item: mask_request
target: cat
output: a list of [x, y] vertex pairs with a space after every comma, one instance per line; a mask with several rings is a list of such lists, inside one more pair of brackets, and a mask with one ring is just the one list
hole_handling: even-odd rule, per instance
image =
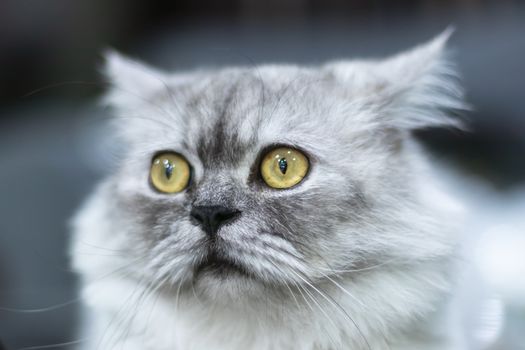
[[383, 60], [340, 60], [313, 67], [290, 65], [266, 65], [215, 69], [169, 74], [109, 51], [104, 73], [112, 85], [103, 102], [112, 108], [115, 137], [123, 146], [106, 179], [101, 182], [73, 220], [72, 264], [81, 277], [81, 294], [87, 309], [83, 348], [108, 350], [253, 349], [327, 349], [458, 350], [464, 348], [454, 326], [458, 320], [451, 305], [460, 240], [461, 203], [446, 191], [411, 131], [431, 127], [462, 128], [457, 112], [464, 110], [463, 94], [454, 67], [447, 58], [448, 30], [429, 42]]

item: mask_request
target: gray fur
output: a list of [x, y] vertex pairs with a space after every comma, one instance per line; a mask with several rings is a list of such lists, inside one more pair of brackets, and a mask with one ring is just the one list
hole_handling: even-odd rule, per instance
[[[443, 37], [426, 46], [386, 62], [329, 63], [321, 67], [263, 66], [169, 75], [111, 56], [108, 71], [115, 84], [107, 99], [116, 112], [115, 124], [127, 151], [111, 176], [91, 199], [99, 204], [96, 210], [90, 204], [76, 220], [77, 236], [89, 240], [93, 216], [104, 222], [105, 247], [122, 252], [121, 262], [136, 261], [121, 270], [122, 277], [138, 285], [154, 285], [165, 301], [181, 297], [189, 304], [222, 305], [246, 317], [246, 324], [262, 298], [273, 315], [260, 321], [269, 328], [275, 315], [298, 318], [281, 326], [291, 336], [307, 325], [313, 329], [324, 316], [313, 311], [309, 315], [307, 293], [319, 289], [328, 295], [317, 302], [325, 308], [334, 299], [349, 307], [343, 312], [355, 322], [334, 328], [330, 342], [321, 334], [306, 336], [302, 348], [344, 348], [343, 344], [353, 344], [353, 349], [393, 346], [416, 319], [434, 311], [450, 285], [448, 273], [456, 249], [453, 229], [442, 224], [449, 214], [424, 198], [427, 185], [434, 189], [430, 175], [425, 170], [425, 159], [409, 132], [414, 128], [443, 124], [455, 125], [442, 111], [461, 106], [457, 87], [448, 81], [442, 54]], [[259, 164], [264, 153], [279, 144], [301, 149], [309, 158], [310, 168], [306, 178], [294, 188], [278, 190], [267, 187], [259, 175]], [[156, 153], [168, 150], [182, 154], [192, 165], [192, 180], [186, 191], [176, 194], [160, 194], [148, 182], [149, 164]], [[240, 218], [221, 227], [213, 243], [189, 217], [192, 207], [197, 205], [222, 205], [241, 211]], [[254, 349], [286, 348], [286, 336], [266, 335]], [[88, 286], [95, 274], [89, 263], [76, 253], [76, 268], [84, 274]], [[370, 315], [358, 310], [358, 306], [342, 299], [341, 288], [372, 307]], [[202, 269], [210, 254], [230, 262], [232, 268]], [[243, 348], [247, 342], [232, 343], [218, 338], [207, 343], [220, 348]], [[135, 340], [135, 346], [153, 342], [152, 349], [170, 348], [169, 342], [148, 340]], [[222, 316], [210, 316], [209, 323], [228, 332], [228, 325], [220, 324]], [[110, 258], [98, 272], [118, 267]], [[369, 287], [377, 279], [392, 282], [386, 286]], [[201, 349], [199, 339], [188, 345]], [[74, 252], [83, 248], [79, 237]], [[181, 310], [174, 319], [186, 319]]]

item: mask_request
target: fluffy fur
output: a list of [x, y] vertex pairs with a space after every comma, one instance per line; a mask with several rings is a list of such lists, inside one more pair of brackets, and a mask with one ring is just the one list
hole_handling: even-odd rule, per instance
[[[447, 329], [439, 326], [448, 315], [446, 310], [458, 240], [455, 217], [458, 206], [441, 190], [428, 167], [427, 160], [410, 133], [414, 129], [435, 126], [458, 126], [447, 112], [462, 108], [461, 91], [443, 51], [448, 32], [428, 43], [388, 59], [332, 62], [318, 67], [274, 65], [167, 74], [109, 52], [106, 73], [113, 85], [106, 98], [115, 115], [116, 132], [125, 149], [110, 176], [101, 183], [74, 220], [73, 265], [82, 277], [82, 295], [91, 316], [86, 328], [86, 349], [166, 350], [211, 349], [401, 349], [405, 350], [458, 349], [462, 347]], [[312, 167], [302, 184], [287, 190], [268, 189], [257, 174], [261, 153], [271, 145], [284, 145], [300, 148], [308, 155]], [[190, 221], [189, 213], [193, 205], [227, 205], [243, 212], [238, 220], [221, 228], [213, 247], [223, 258], [233, 262], [241, 269], [215, 271], [197, 268], [206, 261], [210, 247], [204, 231]], [[185, 155], [193, 169], [191, 185], [184, 192], [170, 195], [155, 192], [147, 180], [153, 154], [167, 149]]]

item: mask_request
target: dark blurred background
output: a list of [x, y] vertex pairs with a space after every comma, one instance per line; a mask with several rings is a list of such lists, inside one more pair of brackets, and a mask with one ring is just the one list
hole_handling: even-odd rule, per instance
[[[96, 105], [104, 86], [98, 72], [102, 64], [101, 51], [111, 47], [165, 69], [181, 70], [199, 66], [277, 62], [315, 63], [337, 58], [385, 56], [428, 40], [452, 24], [457, 28], [450, 44], [462, 75], [468, 98], [474, 109], [469, 115], [471, 133], [436, 130], [421, 131], [418, 135], [438, 158], [454, 164], [472, 179], [481, 180], [500, 193], [508, 193], [522, 187], [525, 179], [525, 3], [517, 0], [240, 0], [184, 0], [165, 2], [130, 0], [0, 0], [0, 337], [9, 350], [76, 340], [77, 310], [74, 275], [69, 271], [67, 252], [68, 220], [98, 179], [104, 174], [111, 145], [104, 141], [106, 112]], [[495, 349], [523, 349], [516, 339], [516, 330], [511, 329]], [[71, 344], [59, 348], [75, 348]]]

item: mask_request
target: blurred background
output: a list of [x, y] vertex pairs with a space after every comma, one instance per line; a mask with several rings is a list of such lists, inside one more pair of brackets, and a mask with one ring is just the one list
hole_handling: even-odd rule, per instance
[[467, 280], [472, 285], [464, 293], [465, 324], [470, 331], [469, 349], [488, 349], [525, 350], [525, 225], [521, 226], [525, 217], [525, 2], [516, 0], [184, 0], [160, 2], [133, 0], [0, 0], [0, 338], [8, 350], [66, 343], [52, 348], [75, 348], [67, 343], [77, 339], [78, 311], [74, 276], [69, 270], [67, 252], [68, 220], [99, 178], [104, 175], [111, 146], [104, 123], [108, 115], [97, 103], [104, 87], [99, 72], [102, 63], [101, 52], [109, 46], [164, 69], [184, 70], [199, 66], [247, 65], [266, 62], [314, 63], [345, 57], [376, 57], [394, 53], [430, 39], [452, 23], [457, 29], [450, 43], [474, 111], [469, 114], [471, 133], [437, 130], [418, 131], [418, 136], [431, 151], [436, 159], [452, 164], [463, 179], [454, 182], [457, 189], [483, 218], [471, 226], [474, 234], [467, 248], [472, 257], [472, 273]]

